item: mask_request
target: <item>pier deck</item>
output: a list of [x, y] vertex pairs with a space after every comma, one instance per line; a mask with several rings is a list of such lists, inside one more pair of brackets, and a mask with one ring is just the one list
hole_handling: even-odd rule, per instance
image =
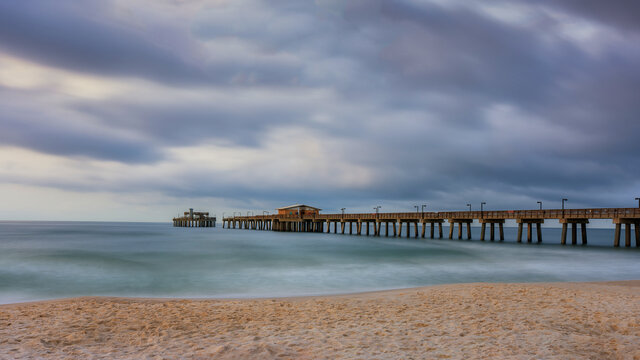
[[[516, 220], [518, 227], [517, 241], [522, 242], [523, 225], [527, 224], [527, 242], [532, 242], [532, 227], [536, 226], [537, 242], [542, 242], [541, 226], [545, 220], [558, 220], [562, 226], [561, 244], [566, 244], [568, 228], [571, 224], [571, 245], [577, 245], [577, 225], [581, 226], [581, 243], [587, 245], [587, 235], [586, 226], [590, 219], [611, 219], [615, 225], [614, 246], [620, 246], [620, 236], [624, 224], [626, 248], [631, 246], [631, 228], [633, 224], [636, 247], [640, 247], [640, 208], [592, 208], [586, 209], [517, 210], [487, 211], [423, 212], [388, 213], [288, 215], [283, 214], [227, 217], [223, 218], [223, 228], [304, 232], [331, 232], [338, 233], [338, 224], [340, 224], [340, 233], [344, 234], [349, 228], [347, 233], [361, 235], [364, 228], [366, 235], [381, 236], [383, 223], [384, 225], [384, 236], [402, 236], [405, 225], [406, 237], [412, 236], [412, 226], [414, 237], [426, 237], [426, 228], [430, 226], [429, 237], [434, 238], [436, 225], [439, 237], [443, 237], [442, 225], [446, 220], [449, 224], [449, 239], [453, 239], [454, 227], [458, 225], [457, 238], [462, 239], [465, 226], [467, 239], [471, 239], [471, 222], [478, 221], [481, 225], [481, 241], [485, 240], [486, 224], [490, 225], [490, 240], [495, 241], [495, 226], [498, 225], [500, 240], [504, 240], [503, 225], [506, 220]], [[372, 224], [374, 230], [369, 233]]]

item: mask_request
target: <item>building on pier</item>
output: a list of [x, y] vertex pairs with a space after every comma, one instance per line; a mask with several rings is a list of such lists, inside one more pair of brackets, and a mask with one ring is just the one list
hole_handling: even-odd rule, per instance
[[195, 211], [191, 208], [190, 207], [189, 211], [185, 211], [184, 214], [185, 217], [189, 217], [189, 219], [195, 220], [209, 218], [209, 212], [199, 211]]
[[294, 204], [296, 205], [285, 206], [287, 207], [278, 208], [277, 211], [278, 215], [292, 215], [309, 216], [318, 215], [321, 209], [306, 205], [300, 204]]

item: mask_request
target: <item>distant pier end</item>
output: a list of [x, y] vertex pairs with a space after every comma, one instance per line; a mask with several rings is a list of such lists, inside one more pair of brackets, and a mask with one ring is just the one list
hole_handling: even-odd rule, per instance
[[189, 211], [185, 211], [183, 217], [173, 218], [173, 227], [216, 227], [216, 217], [210, 217], [209, 212], [201, 211], [195, 211], [190, 207]]

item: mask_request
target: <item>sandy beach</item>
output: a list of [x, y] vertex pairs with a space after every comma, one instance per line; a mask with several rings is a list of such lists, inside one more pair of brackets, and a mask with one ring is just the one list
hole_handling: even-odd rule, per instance
[[6, 305], [0, 306], [0, 359], [40, 358], [197, 359], [267, 359], [271, 358], [328, 359], [499, 359], [640, 359], [640, 281], [598, 283], [490, 284], [484, 283], [449, 285], [348, 295], [268, 299], [220, 300], [170, 300], [91, 297]]

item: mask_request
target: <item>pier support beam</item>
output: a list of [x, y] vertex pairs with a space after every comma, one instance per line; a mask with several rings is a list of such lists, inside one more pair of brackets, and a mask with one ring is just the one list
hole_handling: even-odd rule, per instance
[[633, 224], [634, 228], [635, 241], [636, 247], [640, 247], [640, 219], [636, 218], [617, 218], [612, 220], [615, 225], [614, 247], [620, 247], [620, 242], [621, 228], [624, 224], [625, 234], [625, 247], [631, 247], [631, 227]]
[[574, 218], [566, 219], [568, 218], [563, 218], [558, 220], [562, 225], [561, 244], [566, 246], [567, 228], [568, 224], [572, 224], [572, 245], [577, 245], [577, 224], [581, 224], [582, 228], [582, 244], [586, 245], [587, 243], [586, 224], [588, 224], [590, 220], [583, 218]]
[[430, 227], [430, 231], [429, 235], [431, 239], [434, 239], [435, 233], [435, 227], [437, 223], [439, 227], [439, 235], [441, 239], [443, 235], [442, 232], [442, 223], [445, 221], [441, 219], [421, 219], [420, 222], [422, 225], [422, 238], [426, 238], [426, 231], [427, 225], [428, 223]]
[[481, 225], [481, 232], [480, 241], [484, 241], [485, 238], [486, 224], [490, 224], [490, 240], [493, 241], [495, 240], [495, 225], [498, 224], [500, 241], [504, 241], [504, 236], [503, 225], [506, 219], [487, 219], [483, 218], [478, 220]]
[[448, 221], [450, 225], [449, 239], [452, 239], [453, 235], [453, 229], [456, 223], [458, 224], [458, 239], [462, 239], [463, 235], [463, 224], [466, 224], [467, 232], [467, 239], [471, 240], [471, 224], [473, 221], [473, 219], [449, 219]]
[[631, 240], [630, 234], [631, 228], [631, 224], [629, 223], [625, 223], [625, 247], [630, 247], [631, 243], [630, 238]]
[[537, 241], [538, 243], [542, 242], [541, 225], [544, 221], [544, 219], [531, 219], [527, 218], [525, 219], [516, 219], [517, 225], [518, 225], [518, 229], [517, 242], [520, 243], [522, 242], [522, 232], [523, 224], [527, 224], [527, 242], [530, 243], [532, 242], [532, 230], [534, 223], [537, 228]]

